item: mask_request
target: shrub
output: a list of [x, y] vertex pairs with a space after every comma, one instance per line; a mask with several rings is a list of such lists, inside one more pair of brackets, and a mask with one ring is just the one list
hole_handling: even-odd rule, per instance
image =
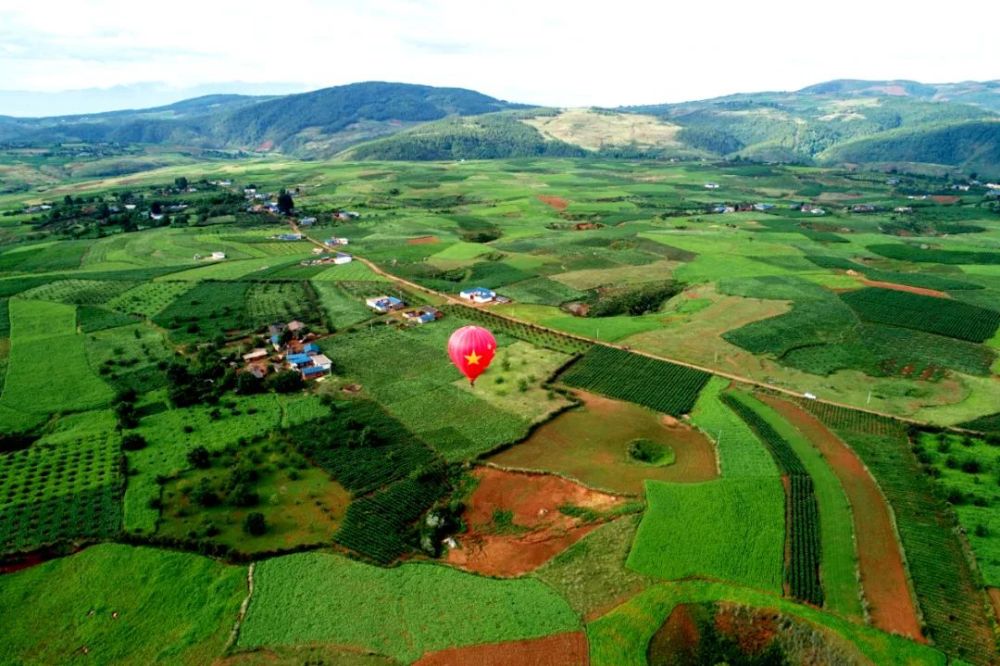
[[246, 533], [252, 536], [260, 536], [266, 533], [267, 529], [267, 525], [265, 517], [261, 512], [251, 512], [244, 518], [243, 528]]
[[187, 460], [194, 468], [204, 469], [209, 467], [211, 463], [209, 452], [205, 446], [199, 445], [188, 452], [187, 456]]
[[127, 433], [122, 439], [121, 446], [124, 451], [135, 451], [143, 449], [147, 446], [147, 441], [142, 435], [135, 433]]

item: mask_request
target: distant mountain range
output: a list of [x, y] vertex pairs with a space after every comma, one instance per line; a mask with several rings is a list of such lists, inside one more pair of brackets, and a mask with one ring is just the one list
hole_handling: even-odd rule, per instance
[[835, 80], [791, 92], [744, 93], [691, 102], [598, 109], [558, 109], [506, 102], [471, 90], [382, 82], [366, 82], [283, 96], [211, 95], [148, 109], [40, 118], [0, 117], [0, 142], [17, 145], [42, 145], [67, 142], [149, 144], [186, 149], [211, 149], [283, 154], [301, 158], [433, 160], [544, 156], [598, 156], [628, 158], [730, 159], [817, 164], [853, 163], [906, 168], [937, 167], [1000, 175], [1000, 81], [929, 84], [903, 80], [885, 81]]

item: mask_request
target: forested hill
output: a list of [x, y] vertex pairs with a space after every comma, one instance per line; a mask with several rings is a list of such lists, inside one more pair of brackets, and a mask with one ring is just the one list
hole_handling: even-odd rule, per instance
[[824, 165], [844, 162], [918, 168], [973, 170], [991, 177], [1000, 177], [1000, 161], [996, 160], [1000, 114], [1000, 81], [929, 84], [903, 80], [869, 81], [842, 79], [788, 92], [741, 93], [706, 100], [604, 109], [541, 108], [507, 102], [471, 90], [382, 82], [359, 83], [292, 95], [272, 97], [225, 95], [202, 97], [159, 108], [88, 115], [29, 119], [0, 117], [0, 141], [17, 147], [77, 142], [166, 147], [181, 151], [205, 149], [278, 154], [301, 158], [416, 160], [483, 159], [529, 156], [598, 156], [613, 158], [727, 159]]
[[415, 124], [455, 115], [469, 116], [511, 108], [516, 106], [471, 90], [382, 82], [364, 82], [282, 97], [215, 96], [186, 101], [154, 109], [75, 116], [27, 119], [0, 117], [0, 141], [35, 144], [76, 141], [167, 144], [267, 152], [274, 151], [305, 156], [321, 156], [334, 153], [354, 143], [395, 132]]

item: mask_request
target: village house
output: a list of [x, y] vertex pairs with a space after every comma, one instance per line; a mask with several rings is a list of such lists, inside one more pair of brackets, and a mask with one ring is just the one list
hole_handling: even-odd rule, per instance
[[332, 237], [334, 238], [327, 239], [324, 243], [328, 246], [346, 246], [349, 244], [349, 240], [346, 238]]
[[717, 189], [719, 188], [719, 184], [715, 182], [708, 182], [704, 184], [705, 189]]
[[317, 221], [315, 217], [305, 217], [300, 219], [298, 224], [301, 226], [312, 226]]
[[339, 265], [350, 263], [353, 259], [352, 255], [347, 253], [337, 252], [334, 256], [333, 263]]
[[489, 289], [481, 287], [477, 287], [462, 291], [459, 294], [462, 299], [478, 304], [482, 304], [489, 303], [495, 300], [497, 296], [495, 292]]
[[909, 206], [899, 206], [894, 208], [894, 212], [899, 213], [913, 213], [913, 208]]
[[222, 260], [226, 259], [226, 252], [216, 251], [211, 253], [210, 258], [213, 260]]
[[423, 324], [432, 322], [444, 316], [438, 309], [428, 305], [418, 309], [407, 311], [403, 313], [404, 318], [416, 324]]
[[856, 204], [851, 207], [851, 211], [854, 213], [871, 213], [877, 211], [877, 207], [872, 204]]
[[301, 233], [283, 233], [271, 237], [282, 241], [297, 241], [302, 240], [303, 236]]
[[264, 359], [268, 357], [268, 351], [264, 348], [255, 348], [250, 352], [242, 356], [244, 362], [250, 363]]
[[383, 314], [402, 309], [406, 306], [405, 302], [395, 297], [389, 296], [378, 296], [366, 299], [366, 305], [376, 312]]

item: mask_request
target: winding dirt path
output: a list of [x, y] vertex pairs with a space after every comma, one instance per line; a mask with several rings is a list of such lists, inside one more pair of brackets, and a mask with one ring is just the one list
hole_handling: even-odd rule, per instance
[[927, 642], [921, 633], [918, 612], [909, 584], [892, 516], [886, 501], [876, 483], [856, 454], [817, 419], [796, 404], [769, 395], [757, 395], [760, 399], [776, 410], [816, 446], [839, 479], [851, 504], [862, 586], [867, 601], [872, 622], [877, 628], [922, 642]]

